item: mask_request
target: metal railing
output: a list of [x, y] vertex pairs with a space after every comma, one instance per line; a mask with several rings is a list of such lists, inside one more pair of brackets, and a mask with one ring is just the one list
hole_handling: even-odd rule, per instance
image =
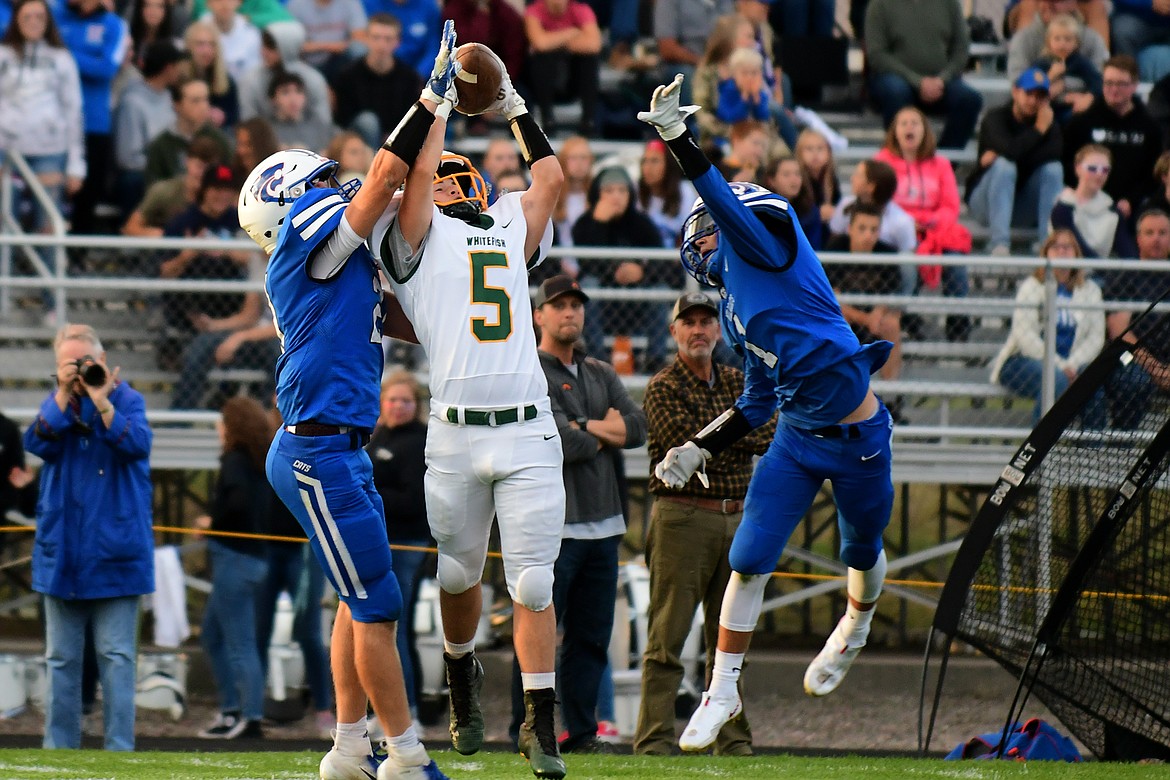
[[[55, 201], [48, 193], [23, 156], [17, 151], [9, 149], [5, 154], [6, 164], [0, 167], [0, 238], [6, 233], [25, 241], [0, 244], [0, 277], [9, 277], [12, 272], [12, 251], [17, 248], [42, 278], [55, 280], [57, 284], [54, 294], [54, 308], [58, 322], [65, 322], [66, 304], [60, 283], [66, 277], [67, 263], [64, 239], [69, 228]], [[28, 240], [34, 237], [24, 232], [15, 210], [13, 168], [18, 174], [48, 219], [51, 232], [51, 243], [45, 244], [54, 254], [54, 269], [49, 269], [34, 248], [39, 245]], [[8, 315], [11, 310], [11, 300], [5, 287], [0, 292], [0, 315]]]
[[[961, 357], [969, 352], [941, 341], [924, 350], [925, 362], [937, 361], [942, 369], [933, 375], [913, 375], [897, 380], [874, 380], [878, 391], [913, 392], [943, 410], [933, 419], [895, 426], [895, 482], [906, 484], [932, 481], [979, 485], [1000, 471], [1010, 450], [1027, 434], [1031, 407], [1011, 418], [983, 404], [1007, 393], [991, 383], [984, 362], [996, 349], [974, 350], [978, 358]], [[997, 323], [985, 330], [1003, 341], [1016, 305], [1014, 295], [1018, 282], [1036, 269], [1139, 270], [1157, 273], [1170, 285], [1170, 261], [1047, 261], [1038, 259], [971, 256], [924, 257], [889, 255], [824, 254], [820, 257], [827, 268], [846, 263], [853, 265], [917, 265], [921, 263], [967, 267], [974, 278], [988, 283], [974, 286], [968, 298], [842, 293], [840, 300], [856, 306], [885, 305], [929, 319], [961, 314]], [[73, 298], [100, 292], [133, 292], [147, 297], [166, 292], [258, 292], [262, 285], [246, 281], [188, 281], [128, 276], [13, 275], [8, 265], [0, 269], [0, 295], [7, 296], [21, 290], [50, 288], [66, 313]], [[155, 427], [158, 467], [178, 470], [215, 467], [217, 451], [212, 425], [218, 414], [208, 411], [169, 411], [150, 409], [147, 416]], [[104, 236], [43, 236], [0, 234], [0, 254], [40, 247], [97, 249], [131, 253], [159, 250], [255, 250], [248, 240], [134, 239]], [[634, 260], [678, 264], [675, 250], [569, 248], [555, 248], [548, 262], [564, 257]], [[906, 549], [891, 559], [891, 571], [911, 572], [942, 561], [953, 553], [957, 540], [941, 538], [928, 549]], [[665, 309], [681, 292], [677, 289], [621, 289], [587, 288], [592, 301], [656, 303]], [[1044, 363], [1051, 369], [1057, 353], [1053, 325], [1058, 304], [1053, 274], [1049, 273], [1040, 317], [1046, 332]], [[843, 584], [836, 580], [789, 592], [768, 602], [767, 610], [806, 602], [809, 598], [839, 591]], [[831, 574], [841, 571], [838, 563], [794, 544], [787, 553], [794, 561]], [[644, 448], [626, 453], [630, 475], [647, 475], [650, 461]], [[1081, 307], [1101, 311], [1142, 311], [1148, 301], [1121, 301]], [[955, 381], [964, 360], [976, 360], [966, 373], [979, 375], [985, 395], [972, 394], [973, 381]], [[44, 327], [33, 340], [22, 330], [22, 348], [35, 355], [34, 340], [47, 346], [53, 335]], [[910, 602], [929, 605], [934, 599], [896, 585], [891, 591]], [[124, 331], [150, 337], [136, 313], [127, 313]], [[1045, 371], [1044, 406], [1052, 404], [1055, 372]], [[8, 415], [24, 423], [33, 418], [35, 408], [5, 409]], [[624, 376], [627, 385], [636, 391], [644, 387], [648, 375]], [[12, 367], [0, 365], [0, 382], [16, 373]], [[6, 344], [4, 326], [0, 325], [0, 345]], [[685, 289], [698, 289], [688, 277]], [[47, 373], [41, 379], [47, 389], [50, 380]]]
[[[186, 249], [201, 251], [256, 251], [250, 240], [154, 238], [131, 238], [116, 236], [33, 235], [13, 232], [0, 233], [0, 300], [6, 304], [17, 290], [50, 289], [62, 323], [68, 318], [70, 296], [84, 291], [88, 296], [97, 291], [126, 291], [148, 296], [164, 293], [262, 292], [262, 284], [252, 281], [187, 280], [98, 275], [72, 276], [66, 273], [65, 252], [70, 249], [101, 250], [137, 255], [158, 250], [176, 252]], [[931, 264], [945, 266], [965, 266], [973, 279], [995, 279], [990, 289], [973, 290], [964, 298], [922, 295], [842, 293], [839, 300], [855, 306], [883, 305], [926, 318], [960, 314], [1000, 322], [1003, 337], [1016, 306], [1014, 289], [1017, 282], [1035, 269], [1074, 268], [1089, 274], [1103, 270], [1170, 273], [1170, 261], [1090, 261], [975, 256], [928, 257], [881, 254], [872, 255], [823, 253], [820, 258], [827, 269], [844, 262], [852, 266], [876, 265], [881, 266]], [[547, 264], [569, 256], [609, 261], [633, 260], [677, 264], [677, 254], [674, 250], [554, 247]], [[592, 301], [650, 303], [668, 306], [680, 293], [679, 288], [587, 288]], [[1056, 356], [1055, 327], [1044, 327], [1045, 337], [1043, 407], [1051, 406], [1055, 390], [1052, 367]], [[1052, 273], [1048, 273], [1041, 322], [1046, 326], [1053, 323], [1057, 307], [1057, 287]], [[1140, 311], [1147, 307], [1147, 301], [1111, 301], [1092, 307], [1104, 311]], [[14, 275], [11, 263], [12, 252], [25, 252], [36, 275]], [[36, 250], [42, 248], [53, 249], [58, 259], [56, 273], [50, 273]], [[142, 313], [126, 313], [127, 329], [143, 328]], [[697, 289], [695, 282], [678, 271], [687, 291]], [[643, 384], [647, 376], [626, 378], [635, 389]], [[48, 197], [33, 176], [33, 189]], [[14, 156], [15, 167], [24, 170], [28, 166]], [[58, 213], [53, 230], [64, 230]], [[1078, 308], [1065, 302], [1063, 308]], [[665, 337], [665, 320], [660, 331]]]

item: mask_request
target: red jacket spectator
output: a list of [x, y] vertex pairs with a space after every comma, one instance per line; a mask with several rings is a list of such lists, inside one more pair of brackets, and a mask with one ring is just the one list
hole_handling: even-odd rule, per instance
[[915, 107], [905, 107], [896, 114], [888, 129], [884, 145], [874, 158], [892, 165], [898, 178], [894, 201], [914, 219], [919, 239], [918, 253], [947, 251], [970, 253], [972, 236], [959, 223], [960, 197], [953, 169], [947, 159], [937, 154], [934, 133], [922, 112]]
[[934, 155], [923, 160], [905, 160], [884, 147], [876, 154], [874, 159], [887, 163], [895, 169], [898, 181], [894, 202], [913, 217], [920, 234], [931, 227], [940, 227], [959, 222], [960, 198], [953, 169], [947, 159], [938, 155]]

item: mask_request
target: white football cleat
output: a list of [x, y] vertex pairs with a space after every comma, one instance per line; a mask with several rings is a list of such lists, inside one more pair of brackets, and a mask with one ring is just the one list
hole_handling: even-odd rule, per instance
[[742, 703], [738, 694], [732, 699], [717, 699], [712, 697], [709, 692], [704, 692], [702, 699], [679, 740], [679, 746], [684, 751], [701, 751], [713, 744], [723, 726], [742, 712]]
[[420, 744], [408, 754], [393, 755], [388, 753], [378, 770], [376, 780], [450, 780], [441, 771], [435, 762], [429, 758], [424, 746]]
[[349, 755], [338, 751], [335, 746], [321, 760], [319, 769], [321, 780], [376, 780], [382, 756], [374, 754], [368, 754], [364, 756]]
[[834, 691], [841, 683], [866, 642], [868, 629], [862, 634], [855, 634], [846, 639], [842, 638], [839, 624], [830, 635], [821, 651], [808, 666], [803, 681], [804, 691], [811, 696], [824, 696]]

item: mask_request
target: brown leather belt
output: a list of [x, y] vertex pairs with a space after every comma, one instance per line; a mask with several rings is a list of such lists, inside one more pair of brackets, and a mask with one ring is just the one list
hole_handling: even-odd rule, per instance
[[743, 511], [745, 501], [736, 499], [703, 498], [694, 496], [676, 495], [658, 495], [663, 499], [671, 502], [695, 507], [709, 511], [725, 514], [735, 514]]

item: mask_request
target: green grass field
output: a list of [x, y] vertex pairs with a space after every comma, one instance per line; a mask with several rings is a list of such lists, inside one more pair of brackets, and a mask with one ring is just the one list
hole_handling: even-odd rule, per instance
[[[569, 779], [582, 780], [609, 778], [635, 778], [639, 780], [687, 780], [691, 778], [742, 778], [746, 780], [931, 780], [995, 780], [1013, 778], [1036, 780], [1127, 780], [1131, 778], [1170, 778], [1170, 766], [1150, 765], [977, 762], [945, 762], [939, 759], [845, 758], [817, 758], [772, 756], [738, 759], [703, 757], [656, 758], [625, 756], [574, 756], [569, 759]], [[315, 780], [320, 753], [159, 753], [116, 754], [90, 751], [0, 750], [0, 777], [4, 780], [139, 780], [295, 780]], [[454, 780], [531, 780], [532, 776], [521, 756], [502, 753], [484, 753], [471, 758], [432, 751], [442, 768]]]

